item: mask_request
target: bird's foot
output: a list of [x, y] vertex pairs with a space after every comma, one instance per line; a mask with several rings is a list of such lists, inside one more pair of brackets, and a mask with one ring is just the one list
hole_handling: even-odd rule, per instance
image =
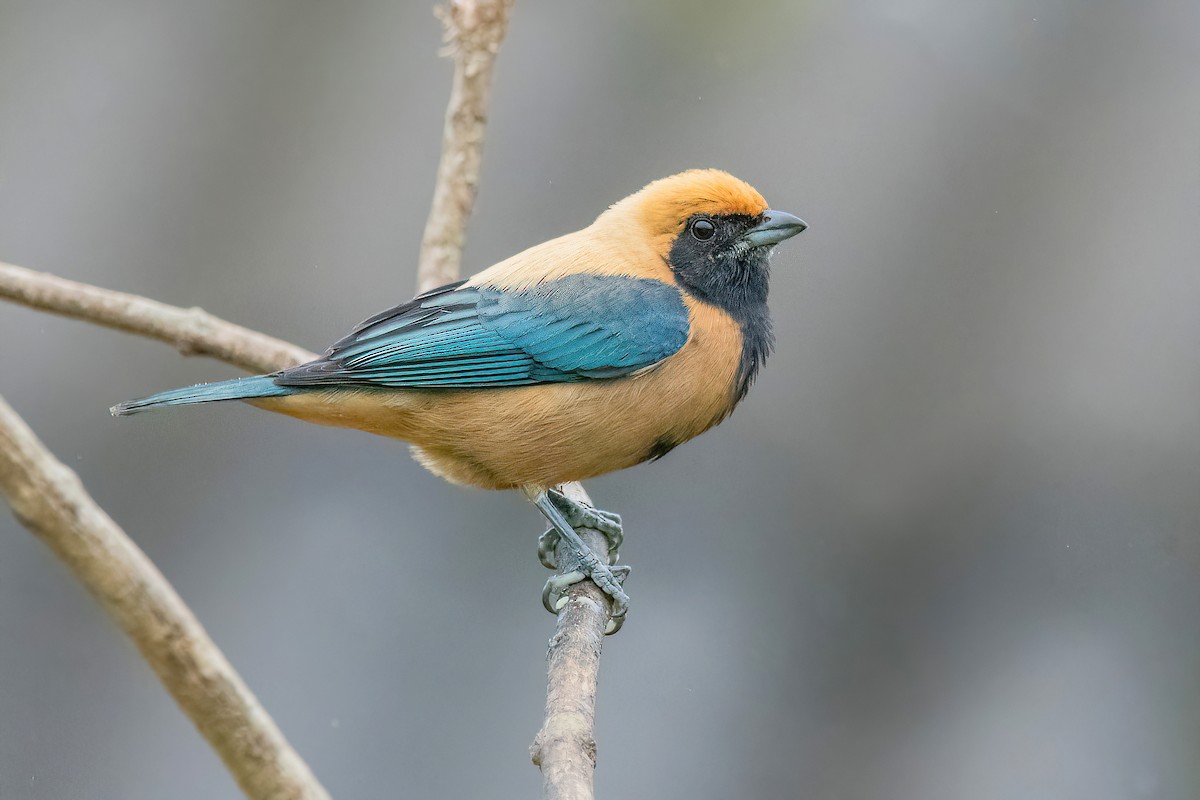
[[[620, 547], [623, 543], [623, 528], [619, 514], [601, 510], [573, 500], [557, 490], [552, 489], [547, 492], [549, 500], [572, 528], [586, 527], [600, 532], [605, 538], [608, 544], [609, 561], [614, 564], [618, 561]], [[539, 536], [538, 551], [539, 559], [543, 565], [550, 569], [557, 569], [555, 555], [560, 536], [556, 528], [552, 527]]]
[[[566, 592], [569, 587], [589, 578], [611, 599], [611, 614], [605, 633], [613, 634], [621, 628], [628, 610], [629, 598], [621, 586], [631, 570], [628, 566], [609, 566], [581, 538], [575, 528], [589, 528], [602, 534], [606, 540], [611, 560], [615, 562], [623, 536], [619, 516], [573, 501], [558, 491], [550, 490], [530, 498], [553, 526], [539, 538], [539, 559], [550, 569], [561, 569], [561, 573], [549, 579], [543, 590], [542, 603], [549, 612], [557, 614], [567, 602]], [[562, 552], [564, 559], [561, 564], [557, 554]]]

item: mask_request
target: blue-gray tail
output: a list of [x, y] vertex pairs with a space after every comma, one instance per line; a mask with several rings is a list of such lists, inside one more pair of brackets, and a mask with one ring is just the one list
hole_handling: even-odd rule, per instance
[[115, 416], [124, 416], [168, 406], [197, 404], [218, 401], [237, 400], [284, 396], [300, 393], [300, 390], [277, 385], [270, 376], [255, 376], [214, 383], [200, 384], [162, 392], [148, 397], [129, 401], [113, 406], [109, 411]]

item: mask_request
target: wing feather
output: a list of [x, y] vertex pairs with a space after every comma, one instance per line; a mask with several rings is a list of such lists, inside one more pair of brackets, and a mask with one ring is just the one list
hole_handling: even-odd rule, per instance
[[453, 284], [370, 318], [328, 350], [322, 359], [279, 373], [274, 379], [278, 385], [301, 387], [357, 385], [403, 388], [454, 388], [521, 385], [617, 377], [650, 367], [677, 351], [688, 338], [688, 314], [678, 289], [660, 281], [616, 276], [570, 275], [518, 291]]

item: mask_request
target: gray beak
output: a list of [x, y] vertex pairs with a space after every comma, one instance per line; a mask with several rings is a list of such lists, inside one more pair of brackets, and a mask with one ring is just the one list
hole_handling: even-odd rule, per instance
[[761, 222], [741, 236], [754, 247], [775, 245], [802, 232], [807, 228], [807, 223], [795, 216], [784, 212], [768, 209], [763, 214]]

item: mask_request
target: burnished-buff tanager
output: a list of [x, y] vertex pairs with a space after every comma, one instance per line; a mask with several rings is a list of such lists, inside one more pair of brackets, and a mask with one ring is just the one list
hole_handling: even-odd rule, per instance
[[579, 538], [573, 527], [585, 525], [605, 532], [614, 555], [621, 536], [619, 517], [569, 500], [554, 487], [656, 459], [725, 419], [747, 391], [774, 344], [767, 304], [770, 255], [776, 245], [807, 227], [798, 217], [771, 209], [753, 187], [719, 170], [693, 170], [659, 180], [611, 206], [586, 228], [534, 246], [463, 281], [436, 289], [367, 319], [315, 361], [270, 374], [172, 390], [115, 406], [112, 412], [120, 416], [167, 406], [236, 400], [319, 424], [355, 428], [408, 441], [417, 460], [451, 482], [488, 489], [522, 489], [550, 522], [552, 539], [563, 538], [577, 561], [576, 569], [549, 582], [543, 599], [552, 611], [568, 583], [590, 577], [613, 598], [613, 630], [621, 624], [628, 602], [621, 585], [626, 569], [605, 566]]

